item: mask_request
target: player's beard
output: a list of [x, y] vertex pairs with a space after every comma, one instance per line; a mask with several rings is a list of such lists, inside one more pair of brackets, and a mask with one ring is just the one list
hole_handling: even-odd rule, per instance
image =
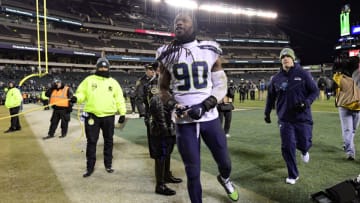
[[196, 34], [194, 30], [192, 33], [193, 34], [188, 35], [178, 36], [175, 38], [175, 43], [178, 45], [184, 44], [194, 41], [196, 37]]

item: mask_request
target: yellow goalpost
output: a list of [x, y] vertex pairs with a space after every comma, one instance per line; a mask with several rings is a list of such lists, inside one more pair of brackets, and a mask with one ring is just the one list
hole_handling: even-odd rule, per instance
[[44, 48], [43, 50], [45, 55], [45, 59], [44, 63], [45, 67], [45, 72], [42, 72], [41, 50], [41, 46], [40, 29], [40, 24], [39, 5], [39, 0], [36, 0], [36, 14], [37, 34], [37, 42], [38, 62], [38, 73], [32, 74], [29, 75], [25, 77], [19, 82], [19, 86], [22, 86], [23, 83], [30, 78], [38, 76], [38, 77], [42, 77], [48, 74], [48, 55], [47, 36], [47, 11], [46, 0], [43, 0], [43, 11], [44, 31]]

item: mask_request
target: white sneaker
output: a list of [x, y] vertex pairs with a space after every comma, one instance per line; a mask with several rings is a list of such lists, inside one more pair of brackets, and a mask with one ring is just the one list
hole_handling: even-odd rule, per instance
[[239, 194], [237, 190], [233, 184], [232, 183], [230, 179], [231, 178], [223, 179], [219, 174], [217, 177], [218, 182], [222, 185], [226, 192], [230, 200], [231, 199], [233, 201], [237, 201], [239, 198]]
[[296, 181], [300, 178], [298, 177], [294, 179], [290, 178], [286, 178], [286, 184], [291, 184], [292, 185], [296, 184]]
[[229, 138], [230, 136], [230, 134], [226, 134], [226, 137]]
[[304, 163], [308, 163], [310, 160], [310, 156], [308, 152], [307, 151], [305, 155], [301, 154], [301, 158]]

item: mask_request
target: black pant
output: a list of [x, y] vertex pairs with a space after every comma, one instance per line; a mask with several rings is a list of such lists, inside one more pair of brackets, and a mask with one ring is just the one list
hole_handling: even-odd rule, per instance
[[104, 147], [103, 151], [104, 159], [104, 165], [107, 169], [112, 167], [112, 162], [113, 154], [112, 156], [113, 148], [114, 122], [115, 116], [98, 117], [93, 114], [89, 113], [89, 116], [85, 120], [85, 130], [87, 141], [86, 155], [87, 161], [87, 170], [90, 171], [94, 170], [96, 159], [96, 149], [97, 143], [99, 136], [100, 130], [101, 128], [103, 136], [104, 142]]
[[61, 120], [61, 134], [62, 136], [66, 136], [68, 129], [68, 124], [70, 120], [70, 112], [67, 110], [63, 110], [65, 109], [60, 110], [54, 109], [53, 112], [50, 122], [50, 127], [47, 135], [54, 136], [56, 129], [60, 120]]
[[130, 96], [130, 100], [132, 113], [136, 111], [135, 107], [136, 109], [136, 103], [135, 98], [131, 97]]
[[19, 118], [18, 116], [12, 116], [12, 115], [18, 114], [20, 110], [20, 106], [16, 107], [14, 107], [9, 109], [10, 114], [12, 117], [11, 118], [11, 124], [10, 129], [14, 130], [18, 130], [21, 129]]
[[45, 108], [45, 110], [49, 110], [49, 106], [48, 106], [49, 104], [49, 100], [42, 100], [43, 106], [45, 106], [44, 110]]
[[245, 93], [240, 93], [239, 100], [240, 98], [240, 103], [244, 102], [246, 94], [245, 96]]
[[230, 111], [220, 111], [219, 109], [219, 118], [222, 126], [223, 124], [223, 116], [225, 119], [224, 126], [223, 128], [225, 132], [225, 134], [228, 134], [230, 129], [232, 117], [232, 113], [231, 109]]

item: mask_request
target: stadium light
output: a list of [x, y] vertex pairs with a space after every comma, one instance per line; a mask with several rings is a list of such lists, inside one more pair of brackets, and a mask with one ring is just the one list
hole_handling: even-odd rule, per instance
[[196, 9], [198, 8], [198, 4], [195, 1], [191, 0], [165, 0], [165, 4], [166, 3], [172, 6], [177, 7], [191, 9]]
[[261, 17], [265, 18], [269, 18], [273, 19], [277, 18], [277, 13], [275, 12], [265, 11], [252, 9], [250, 8], [244, 8], [229, 6], [225, 4], [223, 5], [206, 4], [202, 4], [201, 6], [200, 4], [199, 10], [202, 10], [210, 12], [216, 12], [226, 14], [242, 15], [251, 16]]

